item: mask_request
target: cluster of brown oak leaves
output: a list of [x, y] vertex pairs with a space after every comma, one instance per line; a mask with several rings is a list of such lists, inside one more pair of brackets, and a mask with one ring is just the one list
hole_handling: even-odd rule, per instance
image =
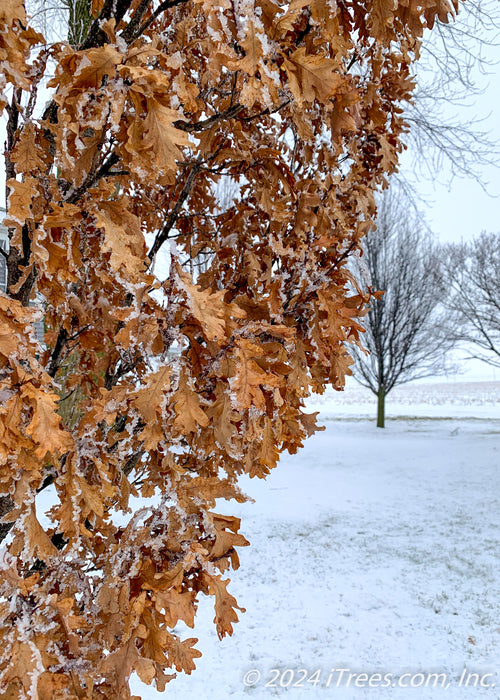
[[[316, 429], [315, 416], [304, 413], [304, 398], [330, 384], [341, 390], [350, 362], [346, 344], [360, 342], [360, 319], [367, 302], [345, 265], [373, 224], [373, 193], [396, 167], [405, 125], [401, 109], [414, 87], [410, 72], [425, 27], [447, 20], [457, 8], [441, 0], [91, 0], [92, 23], [80, 47], [48, 43], [29, 24], [22, 0], [1, 0], [0, 15], [0, 107], [7, 119], [6, 160], [10, 240], [8, 293], [0, 293], [0, 501], [2, 552], [0, 579], [0, 686], [3, 699], [128, 699], [131, 672], [162, 691], [175, 670], [190, 673], [199, 654], [193, 638], [181, 639], [174, 629], [179, 621], [193, 628], [199, 594], [213, 596], [218, 635], [231, 634], [239, 607], [228, 589], [227, 569], [238, 567], [237, 547], [247, 545], [237, 518], [215, 512], [217, 499], [245, 500], [236, 482], [240, 474], [265, 477], [284, 449], [294, 453]], [[238, 195], [224, 208], [217, 188], [224, 179], [238, 184]], [[36, 495], [50, 488], [53, 505], [42, 527]], [[36, 342], [32, 323], [44, 315], [45, 343]]]

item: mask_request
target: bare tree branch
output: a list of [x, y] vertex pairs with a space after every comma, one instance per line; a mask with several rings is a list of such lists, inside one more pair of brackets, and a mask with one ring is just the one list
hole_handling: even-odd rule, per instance
[[464, 346], [469, 356], [496, 367], [500, 367], [500, 233], [483, 233], [470, 243], [452, 244], [445, 247], [445, 281], [451, 292], [447, 300], [449, 333]]

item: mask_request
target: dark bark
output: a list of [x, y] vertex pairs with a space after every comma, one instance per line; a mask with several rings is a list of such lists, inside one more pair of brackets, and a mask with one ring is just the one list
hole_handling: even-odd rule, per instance
[[385, 399], [386, 393], [383, 387], [379, 387], [377, 395], [377, 427], [381, 428], [385, 428]]
[[61, 354], [66, 344], [68, 336], [67, 331], [63, 328], [61, 328], [58, 335], [54, 349], [51, 356], [49, 366], [47, 372], [51, 377], [55, 377], [56, 374], [59, 367], [59, 365]]
[[8, 496], [0, 496], [0, 543], [5, 539], [12, 527], [14, 523], [5, 523], [1, 522], [2, 518], [10, 512], [14, 507], [14, 503], [11, 498], [12, 497]]

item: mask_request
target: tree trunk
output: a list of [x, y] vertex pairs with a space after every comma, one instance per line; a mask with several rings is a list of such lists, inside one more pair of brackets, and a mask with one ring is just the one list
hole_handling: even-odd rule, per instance
[[87, 0], [70, 0], [67, 5], [69, 10], [68, 29], [68, 42], [74, 47], [78, 47], [84, 40], [87, 34], [93, 18], [91, 12], [91, 3]]
[[381, 428], [385, 428], [385, 398], [386, 394], [383, 387], [379, 387], [377, 395], [378, 400], [377, 411], [377, 427]]
[[[9, 496], [0, 496], [0, 520], [13, 509], [15, 504]], [[0, 522], [0, 543], [3, 541], [9, 532], [13, 525], [13, 523], [4, 523]]]

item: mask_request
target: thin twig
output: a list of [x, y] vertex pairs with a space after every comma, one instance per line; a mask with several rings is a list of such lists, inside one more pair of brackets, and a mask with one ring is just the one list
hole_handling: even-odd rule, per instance
[[150, 18], [147, 19], [128, 40], [128, 43], [131, 44], [144, 33], [151, 24], [157, 19], [160, 14], [168, 9], [175, 7], [188, 1], [189, 0], [166, 0], [165, 2], [161, 3], [159, 7], [154, 11]]
[[152, 263], [156, 254], [160, 248], [167, 239], [171, 230], [175, 224], [179, 216], [182, 206], [190, 193], [195, 180], [196, 176], [201, 168], [202, 154], [200, 151], [196, 160], [191, 166], [180, 194], [172, 210], [168, 216], [164, 225], [156, 237], [152, 247], [149, 252], [148, 255]]

